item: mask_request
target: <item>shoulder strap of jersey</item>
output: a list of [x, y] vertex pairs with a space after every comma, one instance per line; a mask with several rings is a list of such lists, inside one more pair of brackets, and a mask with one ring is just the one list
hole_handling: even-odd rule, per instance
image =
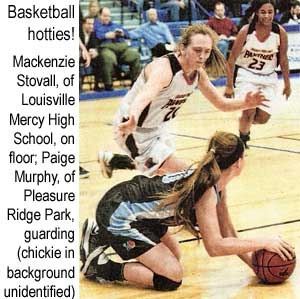
[[165, 56], [169, 59], [173, 75], [173, 76], [182, 69], [181, 66], [178, 61], [177, 57], [172, 53], [169, 54]]
[[217, 205], [220, 201], [221, 197], [221, 192], [218, 191], [217, 185], [215, 185], [213, 186], [217, 197]]

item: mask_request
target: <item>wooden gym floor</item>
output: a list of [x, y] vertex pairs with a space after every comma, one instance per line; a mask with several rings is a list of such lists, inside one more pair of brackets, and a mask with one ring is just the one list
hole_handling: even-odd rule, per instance
[[[81, 299], [166, 298], [180, 298], [223, 299], [227, 298], [244, 299], [300, 299], [300, 291], [300, 159], [300, 90], [299, 77], [291, 80], [293, 93], [288, 102], [264, 125], [251, 127], [251, 148], [247, 151], [246, 166], [241, 176], [229, 185], [228, 195], [231, 215], [236, 228], [240, 233], [240, 237], [280, 235], [295, 246], [298, 257], [298, 262], [294, 273], [290, 279], [281, 285], [264, 285], [260, 283], [250, 269], [235, 256], [212, 258], [208, 256], [201, 242], [189, 241], [192, 237], [189, 233], [182, 231], [177, 234], [178, 240], [187, 241], [181, 243], [183, 265], [185, 270], [182, 286], [175, 292], [159, 292], [137, 288], [132, 286], [112, 284], [98, 284], [87, 280], [80, 276]], [[80, 227], [86, 217], [94, 217], [96, 205], [104, 192], [117, 183], [130, 178], [139, 172], [122, 170], [114, 173], [112, 180], [101, 177], [97, 160], [98, 149], [120, 152], [112, 137], [112, 121], [120, 99], [106, 99], [104, 100], [80, 102], [80, 165], [90, 171], [90, 178], [80, 180]], [[198, 160], [206, 150], [207, 140], [217, 130], [229, 131], [237, 133], [237, 120], [240, 112], [228, 113], [219, 112], [204, 99], [200, 92], [196, 91], [182, 108], [178, 116], [170, 125], [170, 130], [174, 135], [177, 146], [177, 155], [187, 160]], [[112, 253], [112, 259], [118, 258]]]

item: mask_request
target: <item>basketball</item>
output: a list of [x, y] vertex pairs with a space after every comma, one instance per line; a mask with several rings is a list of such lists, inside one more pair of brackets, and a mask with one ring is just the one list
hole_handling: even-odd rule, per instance
[[275, 253], [264, 250], [260, 250], [252, 253], [252, 265], [255, 272], [257, 276], [262, 282], [270, 284], [275, 284], [280, 283], [288, 279], [293, 272], [296, 264], [296, 256], [291, 260], [283, 261], [279, 255]]

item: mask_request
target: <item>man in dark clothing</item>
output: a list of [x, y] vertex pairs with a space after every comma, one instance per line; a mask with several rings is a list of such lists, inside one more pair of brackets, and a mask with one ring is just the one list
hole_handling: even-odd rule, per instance
[[101, 62], [99, 57], [97, 47], [98, 49], [99, 43], [99, 42], [96, 37], [94, 30], [94, 17], [90, 16], [88, 16], [83, 18], [82, 23], [82, 30], [80, 33], [80, 38], [88, 51], [89, 55], [91, 59], [91, 63], [92, 71], [95, 77], [95, 88], [94, 86], [95, 91], [99, 91], [100, 90], [98, 84], [100, 82], [101, 74]]
[[129, 48], [125, 38], [129, 38], [129, 33], [122, 25], [111, 22], [110, 17], [110, 12], [109, 8], [104, 7], [100, 9], [98, 20], [97, 18], [95, 21], [94, 28], [97, 38], [100, 42], [99, 51], [99, 57], [101, 62], [102, 70], [102, 74], [104, 85], [106, 90], [112, 90], [112, 74], [115, 66], [122, 64], [129, 65], [130, 69], [130, 73], [132, 84], [136, 79], [139, 74], [141, 68], [140, 65], [140, 55], [136, 50]]

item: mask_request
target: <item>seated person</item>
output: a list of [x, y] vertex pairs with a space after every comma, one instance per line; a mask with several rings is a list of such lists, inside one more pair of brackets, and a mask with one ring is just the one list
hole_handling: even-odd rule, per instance
[[109, 8], [104, 7], [100, 9], [99, 16], [95, 21], [94, 26], [95, 33], [97, 38], [100, 42], [99, 51], [99, 57], [102, 68], [102, 77], [105, 88], [105, 90], [112, 90], [113, 83], [112, 78], [113, 71], [115, 67], [120, 64], [124, 64], [129, 65], [130, 69], [130, 74], [132, 83], [134, 82], [139, 74], [141, 68], [140, 65], [140, 57], [139, 53], [135, 50], [129, 47], [124, 38], [129, 38], [129, 33], [122, 25], [111, 22], [110, 16], [111, 14]]
[[[188, 0], [155, 0], [155, 8], [158, 9], [167, 9], [170, 13], [170, 21], [172, 22], [176, 22], [180, 21], [180, 11], [181, 11], [186, 14], [187, 14], [188, 4]], [[197, 12], [196, 8], [195, 3], [191, 0], [191, 16], [192, 20], [197, 20]]]
[[99, 12], [100, 8], [99, 4], [97, 0], [92, 0], [89, 2], [88, 11], [88, 16], [92, 17], [92, 18], [96, 19]]
[[214, 14], [215, 12], [214, 16], [209, 19], [207, 25], [211, 27], [219, 36], [219, 40], [217, 45], [219, 49], [222, 53], [226, 60], [227, 56], [230, 42], [231, 41], [235, 40], [235, 36], [237, 33], [237, 28], [231, 19], [225, 16], [225, 7], [224, 3], [218, 1], [215, 5]]
[[98, 83], [100, 82], [101, 66], [97, 48], [98, 46], [98, 41], [95, 34], [94, 29], [94, 19], [92, 16], [88, 16], [83, 18], [82, 25], [82, 31], [80, 35], [80, 37], [86, 48], [91, 59], [91, 63], [90, 66], [92, 67], [92, 71], [95, 77], [95, 91], [99, 91]]
[[150, 48], [152, 56], [159, 57], [169, 53], [173, 51], [175, 47], [174, 39], [167, 25], [159, 21], [157, 14], [157, 9], [152, 8], [147, 11], [148, 22], [141, 25], [135, 29], [131, 31], [129, 31], [129, 35], [131, 39], [143, 38], [145, 42], [146, 46]]
[[292, 1], [290, 4], [290, 9], [282, 14], [282, 16], [280, 20], [280, 24], [300, 24], [300, 2], [298, 1]]

